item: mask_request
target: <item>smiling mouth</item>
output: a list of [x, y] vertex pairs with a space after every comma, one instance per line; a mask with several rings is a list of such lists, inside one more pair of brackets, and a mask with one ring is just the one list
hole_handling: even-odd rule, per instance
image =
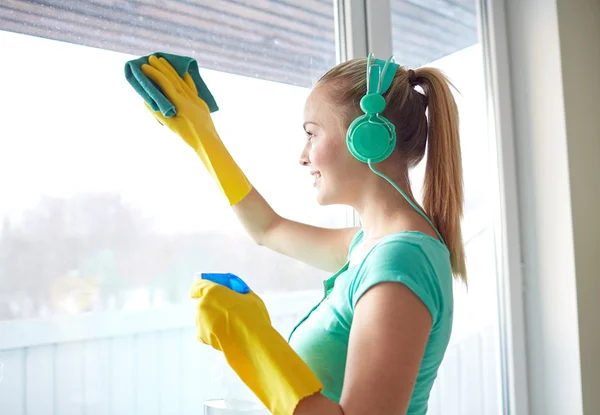
[[314, 177], [314, 181], [313, 186], [315, 186], [320, 182], [321, 178], [321, 174], [319, 173], [313, 173]]

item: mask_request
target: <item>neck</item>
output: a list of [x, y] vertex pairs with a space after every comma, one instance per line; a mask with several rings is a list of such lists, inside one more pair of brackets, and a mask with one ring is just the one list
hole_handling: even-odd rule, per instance
[[[359, 192], [360, 197], [352, 206], [358, 212], [366, 240], [377, 240], [395, 230], [400, 230], [410, 217], [416, 213], [413, 208], [395, 188], [383, 178], [371, 172], [363, 186], [363, 190]], [[406, 195], [414, 200], [409, 183], [408, 173], [399, 169], [395, 171], [388, 171], [382, 166], [375, 166], [377, 170], [382, 172], [404, 191]]]

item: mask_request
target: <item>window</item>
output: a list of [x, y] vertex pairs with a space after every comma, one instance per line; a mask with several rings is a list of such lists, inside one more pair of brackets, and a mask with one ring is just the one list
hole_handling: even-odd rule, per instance
[[[340, 206], [319, 207], [314, 199], [310, 175], [298, 162], [305, 137], [302, 128], [303, 103], [315, 79], [336, 63], [336, 38], [350, 37], [353, 48], [343, 48], [361, 55], [363, 43], [375, 48], [389, 44], [390, 38], [377, 45], [377, 30], [358, 27], [376, 15], [384, 16], [375, 25], [390, 24], [395, 61], [410, 68], [427, 65], [441, 68], [456, 86], [460, 114], [466, 201], [463, 228], [467, 251], [469, 291], [457, 283], [455, 291], [455, 319], [453, 336], [430, 401], [430, 415], [446, 414], [476, 415], [506, 413], [506, 377], [500, 357], [497, 256], [492, 220], [494, 204], [491, 167], [496, 161], [487, 156], [495, 138], [488, 135], [483, 55], [474, 0], [368, 2], [359, 0], [164, 0], [158, 1], [8, 0], [0, 4], [0, 52], [7, 63], [1, 66], [0, 196], [0, 414], [199, 414], [205, 399], [224, 394], [222, 380], [228, 376], [215, 352], [197, 343], [188, 291], [196, 272], [233, 272], [243, 277], [265, 299], [277, 328], [284, 332], [322, 295], [321, 281], [329, 275], [253, 244], [196, 156], [175, 134], [157, 124], [123, 76], [124, 62], [159, 50], [195, 57], [221, 109], [212, 117], [224, 142], [251, 181], [281, 215], [316, 225], [340, 227], [355, 223], [352, 213]], [[412, 174], [414, 194], [420, 193], [424, 162]]]
[[[10, 320], [76, 312], [133, 309], [180, 302], [195, 271], [232, 271], [244, 276], [261, 292], [306, 289], [318, 285], [322, 275], [280, 255], [258, 248], [250, 241], [194, 154], [171, 132], [156, 125], [124, 78], [122, 67], [133, 55], [123, 52], [147, 53], [151, 50], [181, 51], [198, 58], [206, 81], [217, 98], [221, 108], [214, 116], [217, 128], [231, 152], [258, 189], [282, 214], [334, 226], [345, 226], [345, 215], [335, 208], [317, 216], [308, 172], [297, 164], [303, 143], [302, 110], [310, 82], [334, 63], [333, 8], [273, 5], [261, 9], [223, 1], [201, 7], [176, 0], [152, 7], [135, 1], [128, 10], [86, 2], [64, 2], [52, 7], [29, 8], [16, 6], [17, 19], [40, 23], [32, 28], [24, 24], [17, 28], [68, 42], [3, 32], [3, 54], [19, 57], [20, 64], [4, 70], [5, 79], [27, 79], [27, 89], [20, 81], [7, 85], [4, 92], [11, 102], [4, 113], [14, 113], [4, 125], [1, 171], [4, 193], [2, 211], [2, 269], [4, 274], [0, 318]], [[91, 25], [113, 30], [96, 32], [89, 30]], [[282, 30], [281, 24], [288, 23], [295, 33]], [[316, 18], [321, 34], [312, 27]], [[226, 21], [236, 29], [223, 27]]]

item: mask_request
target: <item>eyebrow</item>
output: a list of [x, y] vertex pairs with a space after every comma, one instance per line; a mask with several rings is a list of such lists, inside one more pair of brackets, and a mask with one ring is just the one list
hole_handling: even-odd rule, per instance
[[303, 128], [306, 129], [306, 127], [308, 124], [312, 124], [318, 126], [319, 126], [319, 124], [315, 122], [311, 121], [307, 121], [303, 123]]

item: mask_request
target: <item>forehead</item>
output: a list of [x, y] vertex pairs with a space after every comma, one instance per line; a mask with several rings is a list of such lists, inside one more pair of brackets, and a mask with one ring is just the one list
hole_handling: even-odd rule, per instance
[[324, 87], [320, 86], [312, 90], [306, 100], [304, 109], [305, 121], [316, 121], [317, 119], [321, 120], [329, 118], [333, 115], [332, 109]]

